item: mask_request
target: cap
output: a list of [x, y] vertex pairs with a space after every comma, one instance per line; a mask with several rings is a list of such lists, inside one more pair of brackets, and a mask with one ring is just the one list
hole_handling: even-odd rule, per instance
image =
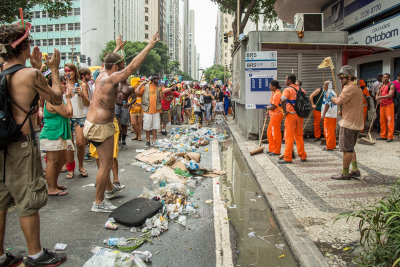
[[338, 76], [342, 76], [355, 77], [355, 72], [352, 66], [348, 65], [344, 65], [346, 66], [342, 66], [338, 74]]

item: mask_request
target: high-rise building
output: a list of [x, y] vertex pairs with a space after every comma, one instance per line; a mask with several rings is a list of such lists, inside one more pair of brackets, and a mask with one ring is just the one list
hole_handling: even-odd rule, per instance
[[189, 15], [189, 25], [188, 30], [189, 28], [189, 34], [188, 55], [188, 74], [193, 78], [195, 78], [197, 71], [196, 64], [197, 58], [197, 54], [195, 42], [195, 14], [194, 10], [190, 10]]
[[183, 36], [183, 40], [182, 61], [182, 71], [188, 73], [189, 73], [189, 0], [184, 0], [184, 4], [183, 7], [184, 11], [183, 22], [183, 29], [184, 27]]
[[214, 60], [215, 64], [224, 66], [229, 70], [232, 62], [232, 54], [231, 56], [233, 45], [233, 37], [232, 24], [234, 20], [234, 16], [219, 11], [217, 18], [216, 32], [215, 47], [215, 58]]
[[180, 61], [180, 54], [181, 38], [180, 33], [181, 35], [180, 27], [179, 18], [180, 20], [179, 13], [180, 15], [179, 8], [179, 0], [166, 0], [166, 10], [167, 32], [167, 37], [169, 50], [169, 54], [170, 60], [175, 60]]

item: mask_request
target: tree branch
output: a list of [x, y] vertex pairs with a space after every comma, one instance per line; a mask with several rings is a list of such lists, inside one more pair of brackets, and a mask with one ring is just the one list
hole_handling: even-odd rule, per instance
[[233, 11], [237, 10], [235, 9], [237, 8], [226, 1], [224, 0], [215, 0], [215, 2], [216, 2], [222, 6]]
[[240, 28], [240, 33], [242, 33], [252, 12], [254, 8], [257, 1], [255, 0], [251, 0], [251, 1], [248, 7], [245, 15], [243, 19], [242, 21], [241, 19]]

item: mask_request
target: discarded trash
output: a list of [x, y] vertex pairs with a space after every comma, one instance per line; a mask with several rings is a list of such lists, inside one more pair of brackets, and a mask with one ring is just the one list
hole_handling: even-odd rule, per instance
[[238, 208], [236, 207], [238, 206], [234, 205], [227, 208], [232, 209]]
[[67, 248], [67, 244], [59, 243], [57, 243], [56, 245], [55, 243], [54, 250], [59, 251], [65, 250]]
[[[87, 267], [104, 267], [113, 266], [128, 267], [132, 266], [136, 264], [135, 257], [127, 253], [122, 252], [100, 247], [96, 247], [91, 251], [95, 254], [82, 266]], [[145, 266], [144, 264], [140, 266]]]
[[124, 246], [128, 243], [127, 242], [125, 238], [110, 238], [105, 240], [104, 239], [104, 244], [106, 244], [110, 246]]
[[145, 262], [150, 262], [150, 261], [152, 257], [152, 253], [148, 251], [138, 251], [134, 250], [136, 251], [132, 251], [132, 255], [133, 255], [137, 258], [141, 259]]
[[182, 216], [184, 215], [180, 216], [179, 217], [177, 223], [178, 223], [183, 226], [186, 227], [187, 225], [186, 216]]
[[283, 250], [285, 245], [283, 244], [275, 244], [275, 247], [281, 250]]
[[88, 187], [94, 187], [95, 185], [96, 184], [93, 183], [89, 184], [82, 186], [83, 188]]
[[250, 199], [251, 202], [256, 202], [256, 199]]
[[198, 170], [200, 167], [198, 163], [196, 161], [192, 160], [188, 162], [185, 166], [190, 170]]
[[185, 171], [179, 168], [177, 168], [174, 170], [175, 174], [176, 174], [187, 177], [191, 177], [192, 175], [187, 171]]
[[277, 258], [282, 258], [286, 256], [283, 254], [281, 255]]
[[342, 250], [345, 251], [352, 249], [349, 247], [347, 247]]
[[209, 199], [210, 200], [207, 200], [203, 203], [210, 205], [212, 204], [213, 200]]
[[116, 223], [115, 225], [115, 220], [113, 218], [109, 218], [109, 219], [105, 224], [105, 228], [114, 230], [118, 229], [118, 225]]
[[248, 234], [249, 237], [253, 237], [257, 234], [255, 232], [251, 232], [249, 233]]
[[119, 170], [122, 172], [123, 172], [126, 170], [124, 169]]
[[138, 153], [141, 153], [147, 151], [144, 149], [136, 149], [137, 154]]

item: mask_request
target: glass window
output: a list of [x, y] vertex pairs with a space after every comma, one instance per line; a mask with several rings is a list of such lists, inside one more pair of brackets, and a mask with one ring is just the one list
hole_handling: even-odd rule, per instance
[[67, 11], [67, 16], [72, 16], [73, 14], [73, 10], [72, 9]]
[[145, 30], [149, 30], [149, 25], [145, 25]]
[[55, 24], [54, 26], [54, 30], [57, 31], [61, 30], [60, 29], [60, 25], [59, 24]]
[[69, 31], [74, 30], [74, 24], [72, 23], [68, 23], [68, 29]]
[[43, 32], [47, 32], [47, 25], [41, 25], [41, 31]]
[[41, 12], [40, 11], [36, 11], [35, 14], [35, 18], [40, 18], [40, 14]]
[[66, 29], [66, 24], [60, 24], [60, 29], [61, 31], [65, 31]]
[[53, 30], [53, 25], [47, 25], [47, 30], [48, 32], [52, 32]]
[[148, 19], [148, 16], [145, 16], [145, 20], [147, 23]]
[[148, 40], [149, 36], [146, 32], [145, 37], [146, 40], [147, 38]]
[[61, 38], [61, 45], [66, 45], [66, 38]]
[[47, 46], [47, 39], [43, 39], [42, 42], [42, 46]]
[[147, 0], [145, 0], [145, 3], [148, 4], [150, 2]]
[[73, 45], [73, 38], [68, 38], [68, 45]]
[[41, 16], [42, 18], [46, 18], [47, 16], [47, 12], [46, 11], [42, 11]]
[[55, 39], [55, 44], [56, 46], [60, 45], [60, 39]]
[[145, 7], [145, 13], [149, 13], [149, 8], [147, 7]]
[[74, 30], [80, 30], [80, 23], [74, 23]]
[[41, 46], [41, 41], [39, 40], [35, 40], [35, 46]]
[[76, 37], [75, 40], [75, 44], [81, 44], [81, 38], [80, 37]]
[[53, 39], [49, 39], [48, 42], [48, 46], [53, 46], [54, 43]]
[[76, 16], [80, 15], [80, 8], [74, 8], [74, 15]]
[[30, 32], [33, 33], [35, 32], [35, 26], [32, 26]]

